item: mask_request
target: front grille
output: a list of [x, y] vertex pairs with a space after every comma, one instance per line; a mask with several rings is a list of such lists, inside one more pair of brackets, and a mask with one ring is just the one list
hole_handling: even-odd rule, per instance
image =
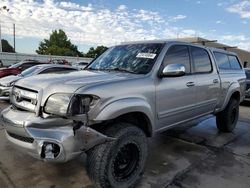
[[11, 100], [12, 104], [16, 107], [21, 109], [33, 112], [35, 112], [38, 98], [38, 92], [33, 90], [28, 89], [21, 87], [15, 86], [12, 91]]
[[34, 139], [30, 137], [26, 137], [14, 134], [14, 133], [7, 132], [9, 136], [18, 140], [29, 143], [33, 143], [34, 141]]

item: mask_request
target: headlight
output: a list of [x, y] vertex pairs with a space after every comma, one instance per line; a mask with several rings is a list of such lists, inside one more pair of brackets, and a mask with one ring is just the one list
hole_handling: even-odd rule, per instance
[[95, 106], [99, 99], [98, 97], [90, 95], [83, 95], [63, 94], [52, 94], [48, 99], [45, 105], [44, 110], [46, 113], [63, 116], [73, 116], [77, 115], [86, 114], [89, 110]]
[[45, 105], [44, 109], [46, 113], [57, 115], [66, 116], [68, 111], [68, 107], [72, 96], [72, 94], [52, 94], [48, 99]]

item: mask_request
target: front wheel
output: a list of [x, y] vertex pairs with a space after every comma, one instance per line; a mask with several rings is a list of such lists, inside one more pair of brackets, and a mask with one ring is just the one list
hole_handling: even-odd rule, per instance
[[239, 114], [239, 102], [235, 99], [231, 98], [226, 108], [221, 112], [216, 115], [216, 119], [217, 127], [221, 132], [232, 132], [236, 126], [238, 120]]
[[112, 142], [105, 143], [97, 146], [90, 150], [87, 154], [87, 171], [90, 178], [97, 187], [105, 188], [108, 187], [121, 188], [134, 187], [142, 175], [143, 173], [148, 151], [147, 139], [143, 131], [137, 127], [127, 123], [112, 124], [108, 129], [104, 131], [104, 134], [117, 139]]

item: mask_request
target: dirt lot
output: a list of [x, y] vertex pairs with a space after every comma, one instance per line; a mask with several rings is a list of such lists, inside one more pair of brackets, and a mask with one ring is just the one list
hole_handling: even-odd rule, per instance
[[[179, 188], [209, 188], [213, 187], [240, 188], [249, 188], [250, 184], [250, 104], [246, 103], [240, 107], [240, 121], [238, 122], [237, 129], [232, 133], [222, 134], [217, 132], [214, 117], [208, 117], [175, 129], [159, 135], [150, 140], [150, 154], [145, 174], [138, 186], [139, 188], [156, 187]], [[0, 188], [5, 187], [48, 187], [52, 188], [61, 187], [94, 187], [88, 178], [84, 167], [86, 156], [83, 155], [75, 160], [64, 164], [45, 163], [34, 159], [25, 154], [21, 153], [15, 149], [7, 142], [3, 128], [0, 125]], [[7, 103], [0, 103], [0, 109], [6, 108]]]

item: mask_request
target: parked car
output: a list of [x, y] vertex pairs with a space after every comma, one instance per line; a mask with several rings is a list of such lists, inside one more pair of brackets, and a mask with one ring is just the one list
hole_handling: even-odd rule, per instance
[[27, 70], [26, 69], [36, 65], [45, 64], [38, 61], [32, 60], [25, 60], [23, 61], [22, 61], [18, 63], [12, 65], [6, 68], [0, 68], [0, 78], [11, 75], [15, 75], [20, 74], [23, 70]]
[[89, 64], [88, 62], [80, 61], [73, 63], [72, 66], [75, 66], [80, 68], [83, 69]]
[[51, 64], [44, 64], [42, 65], [37, 65], [29, 68], [21, 72], [20, 74], [16, 75], [7, 76], [0, 79], [0, 99], [7, 100], [9, 99], [9, 96], [11, 89], [15, 82], [26, 77], [32, 76], [40, 74], [51, 73], [63, 73], [68, 72], [81, 70], [77, 67], [70, 66]]
[[83, 153], [87, 153], [87, 171], [91, 179], [97, 187], [134, 187], [143, 173], [147, 157], [149, 151], [147, 138], [176, 126], [209, 114], [215, 114], [218, 131], [229, 132], [233, 131], [237, 123], [239, 114], [239, 103], [244, 100], [246, 75], [236, 54], [226, 51], [183, 42], [154, 40], [138, 42], [125, 43], [108, 49], [82, 71], [66, 74], [40, 75], [19, 80], [13, 87], [11, 99], [12, 105], [1, 112], [1, 118], [9, 141], [29, 154], [44, 161], [65, 162]]
[[246, 83], [246, 88], [245, 99], [246, 101], [250, 101], [250, 68], [245, 68], [246, 78], [247, 78]]
[[48, 62], [49, 63], [62, 65], [66, 65], [70, 66], [71, 65], [67, 60], [61, 59], [53, 59]]

